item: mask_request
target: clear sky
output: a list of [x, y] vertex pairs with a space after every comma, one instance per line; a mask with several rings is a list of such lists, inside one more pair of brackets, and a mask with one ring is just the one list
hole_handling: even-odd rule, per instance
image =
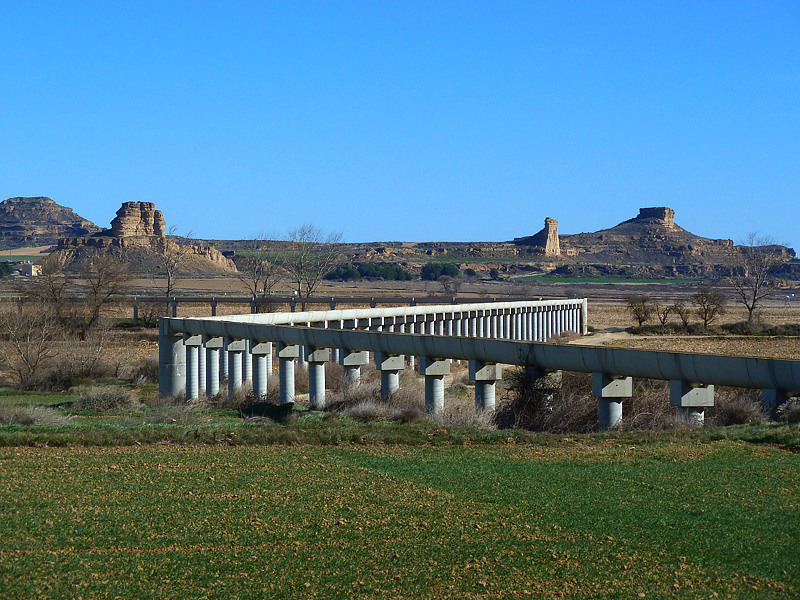
[[499, 241], [536, 233], [547, 216], [558, 219], [561, 234], [600, 230], [635, 216], [641, 206], [672, 206], [677, 223], [701, 236], [739, 240], [752, 230], [800, 247], [800, 2], [794, 0], [636, 2], [570, 1], [296, 1], [71, 1], [1, 0], [0, 9], [0, 198], [46, 195], [105, 228], [123, 201], [153, 201], [170, 225], [201, 238], [232, 239], [281, 232], [306, 223], [343, 234], [345, 241]]

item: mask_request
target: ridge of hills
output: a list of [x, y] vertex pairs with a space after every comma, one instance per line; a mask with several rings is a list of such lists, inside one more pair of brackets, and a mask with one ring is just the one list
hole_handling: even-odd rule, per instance
[[[376, 242], [340, 245], [348, 262], [354, 263], [369, 262], [398, 264], [413, 271], [432, 261], [452, 262], [461, 269], [473, 267], [480, 275], [494, 268], [509, 276], [546, 272], [564, 276], [640, 278], [717, 278], [726, 275], [725, 263], [740, 249], [730, 240], [702, 238], [677, 225], [674, 220], [675, 212], [667, 207], [641, 208], [638, 215], [613, 227], [588, 233], [558, 234], [558, 221], [547, 217], [543, 229], [536, 234], [506, 242]], [[46, 197], [12, 198], [0, 203], [0, 250], [34, 246], [52, 245], [71, 262], [82, 262], [95, 251], [125, 252], [133, 261], [134, 270], [153, 270], [146, 256], [158, 237], [164, 239], [166, 227], [160, 212], [151, 203], [125, 202], [108, 229], [103, 229]], [[192, 248], [193, 270], [230, 272], [236, 269], [230, 259], [238, 252], [252, 249], [252, 240], [182, 240], [169, 236], [172, 241]], [[793, 249], [777, 246], [787, 259], [778, 276], [785, 279], [800, 280], [800, 264]]]

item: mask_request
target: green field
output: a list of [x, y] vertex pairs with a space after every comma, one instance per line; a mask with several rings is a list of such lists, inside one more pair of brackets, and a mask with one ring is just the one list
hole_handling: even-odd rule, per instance
[[553, 438], [549, 445], [531, 443], [434, 447], [374, 444], [238, 446], [229, 438], [215, 445], [60, 448], [8, 447], [0, 450], [0, 597], [7, 598], [654, 598], [794, 598], [800, 594], [800, 455], [782, 448], [731, 441], [632, 444], [628, 438]]

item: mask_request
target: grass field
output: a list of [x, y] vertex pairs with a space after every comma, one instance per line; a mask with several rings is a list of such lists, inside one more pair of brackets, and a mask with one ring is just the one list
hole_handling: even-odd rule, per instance
[[444, 448], [372, 445], [310, 446], [156, 446], [109, 448], [0, 448], [0, 598], [608, 598], [667, 597], [789, 598], [800, 594], [800, 455], [776, 448], [723, 441], [705, 444], [656, 442], [639, 445], [599, 438], [581, 441], [562, 439], [551, 445], [452, 446]]

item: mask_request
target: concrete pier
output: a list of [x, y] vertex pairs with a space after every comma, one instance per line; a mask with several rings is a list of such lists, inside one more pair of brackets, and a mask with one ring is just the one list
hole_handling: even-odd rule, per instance
[[340, 349], [340, 362], [343, 368], [343, 383], [345, 387], [352, 387], [360, 384], [361, 373], [360, 370], [361, 366], [367, 365], [369, 361], [368, 351], [354, 351], [347, 349]]
[[480, 411], [491, 411], [495, 411], [496, 382], [502, 379], [502, 365], [495, 363], [486, 362], [475, 359], [469, 360], [469, 377], [475, 384], [475, 398], [476, 410]]
[[266, 396], [268, 388], [268, 380], [271, 369], [271, 361], [272, 349], [272, 343], [251, 341], [251, 351], [253, 364], [252, 375], [253, 375], [252, 382], [254, 395], [258, 398]]
[[386, 400], [399, 389], [399, 372], [405, 368], [405, 362], [402, 355], [388, 355], [384, 353], [375, 353], [376, 368], [381, 372], [381, 396]]
[[420, 374], [424, 375], [425, 379], [425, 408], [426, 412], [439, 413], [443, 412], [444, 406], [444, 376], [450, 374], [450, 360], [435, 358], [427, 356], [420, 356]]
[[670, 404], [677, 407], [680, 415], [687, 419], [688, 423], [698, 426], [704, 425], [704, 411], [705, 407], [714, 405], [714, 386], [712, 385], [690, 383], [682, 380], [670, 380]]
[[220, 351], [223, 346], [223, 338], [203, 335], [206, 357], [206, 364], [205, 375], [206, 379], [205, 392], [207, 396], [214, 396], [219, 392], [220, 370]]
[[306, 349], [306, 356], [308, 364], [309, 380], [309, 408], [313, 410], [322, 410], [325, 406], [325, 364], [330, 358], [330, 350], [326, 348], [322, 349], [308, 346]]
[[619, 425], [622, 420], [622, 403], [623, 399], [632, 397], [633, 385], [632, 377], [617, 376], [594, 372], [592, 376], [593, 395], [598, 399], [598, 421], [599, 429], [603, 430]]
[[242, 386], [242, 367], [243, 355], [246, 350], [245, 340], [239, 339], [228, 341], [227, 351], [229, 364], [228, 387], [228, 393], [230, 397], [237, 392]]
[[279, 341], [276, 345], [276, 352], [279, 358], [279, 374], [280, 396], [280, 404], [294, 403], [295, 399], [295, 383], [294, 376], [295, 360], [300, 356], [300, 346], [296, 345], [288, 345]]
[[200, 360], [199, 360], [202, 343], [202, 335], [196, 335], [184, 334], [183, 343], [185, 347], [186, 357], [186, 398], [187, 402], [197, 399], [199, 396]]
[[182, 334], [171, 331], [169, 325], [169, 321], [162, 319], [159, 324], [159, 395], [163, 397], [180, 395], [184, 390], [186, 385], [186, 354]]

